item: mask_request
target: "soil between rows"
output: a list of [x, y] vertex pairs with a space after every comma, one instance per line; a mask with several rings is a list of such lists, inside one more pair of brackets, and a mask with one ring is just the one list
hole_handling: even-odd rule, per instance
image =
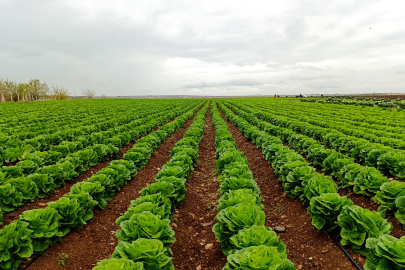
[[[94, 216], [83, 228], [75, 230], [63, 237], [61, 242], [54, 245], [46, 250], [47, 251], [26, 269], [35, 270], [67, 269], [75, 270], [82, 269], [89, 270], [93, 268], [98, 262], [111, 256], [118, 241], [114, 236], [116, 230], [120, 227], [115, 224], [116, 219], [126, 211], [131, 201], [139, 197], [141, 189], [154, 182], [154, 177], [160, 169], [169, 159], [170, 151], [176, 142], [180, 140], [194, 119], [196, 114], [185, 123], [181, 129], [177, 130], [170, 136], [153, 152], [147, 165], [123, 187], [107, 205], [104, 210], [98, 209], [94, 209]], [[58, 256], [63, 253], [70, 255], [65, 266], [58, 265]]]
[[250, 141], [248, 142], [240, 130], [227, 120], [221, 111], [221, 114], [226, 123], [238, 146], [238, 149], [244, 153], [250, 164], [250, 168], [261, 192], [261, 196], [265, 199], [262, 203], [265, 207], [266, 221], [265, 225], [273, 228], [276, 226], [282, 226], [286, 228], [286, 232], [278, 234], [287, 247], [288, 258], [296, 264], [296, 268], [305, 270], [316, 269], [334, 269], [347, 270], [356, 269], [345, 255], [328, 235], [316, 229], [312, 224], [310, 217], [307, 213], [307, 210], [298, 199], [290, 199], [284, 192], [281, 183], [274, 174], [274, 169], [270, 167], [269, 163], [264, 157], [261, 151]]
[[175, 269], [197, 269], [198, 266], [202, 269], [222, 269], [226, 263], [226, 258], [223, 254], [214, 234], [212, 228], [217, 211], [215, 207], [218, 202], [219, 196], [218, 192], [219, 186], [215, 176], [215, 167], [216, 163], [215, 152], [215, 134], [210, 110], [206, 114], [204, 136], [201, 141], [199, 147], [199, 156], [197, 164], [189, 179], [186, 183], [187, 188], [185, 200], [175, 211], [175, 217], [179, 220], [171, 224], [175, 234], [176, 242], [171, 246], [174, 258], [173, 262]]

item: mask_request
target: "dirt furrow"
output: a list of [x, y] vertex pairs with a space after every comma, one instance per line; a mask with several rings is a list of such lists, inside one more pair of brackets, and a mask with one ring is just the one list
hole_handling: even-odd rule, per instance
[[[169, 160], [170, 151], [176, 142], [180, 140], [187, 129], [191, 124], [196, 114], [192, 118], [188, 120], [180, 130], [176, 130], [171, 136], [167, 137], [163, 143], [153, 152], [147, 165], [121, 189], [112, 200], [108, 202], [107, 206], [104, 210], [94, 209], [94, 217], [83, 228], [72, 231], [66, 236], [62, 238], [62, 242], [56, 244], [46, 250], [47, 251], [26, 269], [35, 270], [67, 269], [75, 270], [82, 269], [89, 270], [93, 268], [97, 262], [110, 257], [118, 241], [114, 236], [115, 232], [119, 227], [115, 223], [116, 219], [120, 216], [124, 214], [130, 204], [130, 200], [134, 200], [140, 196], [139, 190], [154, 182], [154, 177], [162, 166]], [[58, 265], [58, 256], [63, 253], [69, 256], [65, 266]]]
[[175, 212], [175, 217], [179, 220], [171, 224], [175, 234], [176, 241], [172, 246], [173, 254], [174, 258], [173, 263], [176, 269], [197, 269], [197, 267], [202, 267], [199, 269], [222, 269], [226, 262], [226, 258], [221, 251], [220, 244], [216, 239], [212, 231], [212, 227], [214, 223], [214, 219], [217, 213], [216, 207], [219, 197], [218, 192], [219, 186], [215, 176], [215, 147], [214, 143], [215, 137], [214, 128], [212, 124], [211, 109], [207, 113], [204, 135], [199, 146], [199, 156], [197, 164], [190, 178], [186, 183], [187, 188], [185, 200]]
[[288, 258], [295, 263], [297, 269], [311, 270], [318, 269], [343, 269], [347, 270], [356, 269], [340, 249], [327, 234], [319, 231], [312, 225], [310, 217], [307, 213], [307, 210], [298, 199], [290, 199], [284, 192], [281, 183], [274, 174], [274, 171], [266, 160], [261, 152], [252, 142], [248, 142], [239, 129], [229, 122], [222, 114], [223, 119], [225, 120], [238, 146], [239, 150], [243, 151], [250, 164], [249, 168], [251, 169], [261, 191], [261, 195], [264, 199], [263, 204], [265, 207], [266, 221], [265, 225], [273, 228], [276, 226], [282, 226], [286, 228], [286, 232], [278, 234], [287, 247]]

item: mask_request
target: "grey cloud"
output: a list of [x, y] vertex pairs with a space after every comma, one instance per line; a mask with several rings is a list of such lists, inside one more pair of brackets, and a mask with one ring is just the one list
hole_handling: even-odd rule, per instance
[[[86, 88], [94, 88], [101, 94], [114, 95], [184, 93], [195, 91], [235, 94], [252, 93], [262, 93], [268, 91], [290, 92], [333, 91], [399, 91], [405, 87], [403, 57], [399, 50], [404, 38], [403, 31], [392, 29], [397, 25], [403, 25], [405, 18], [380, 9], [378, 0], [357, 0], [343, 3], [314, 0], [303, 1], [293, 0], [286, 9], [270, 16], [243, 17], [252, 10], [241, 13], [232, 9], [240, 3], [234, 2], [230, 5], [213, 2], [212, 7], [223, 6], [213, 11], [196, 4], [197, 12], [188, 5], [189, 1], [159, 1], [159, 6], [146, 11], [136, 7], [141, 14], [146, 14], [144, 20], [138, 21], [131, 14], [132, 5], [125, 8], [130, 12], [119, 12], [108, 8], [91, 14], [71, 1], [31, 0], [6, 0], [0, 2], [0, 76], [19, 81], [38, 78], [52, 85], [65, 86], [77, 93]], [[178, 66], [169, 66], [166, 61], [178, 58], [185, 60]], [[395, 1], [388, 1], [394, 14], [399, 7]], [[269, 8], [261, 2], [253, 2], [261, 9]], [[189, 59], [198, 61], [198, 64], [187, 65]], [[97, 7], [105, 2], [93, 1], [93, 6]], [[123, 5], [129, 3], [116, 0]], [[316, 19], [321, 23], [310, 23]], [[176, 29], [175, 35], [168, 33]]]
[[261, 82], [253, 79], [245, 78], [241, 78], [243, 79], [236, 79], [227, 81], [219, 82], [202, 82], [190, 83], [185, 85], [186, 88], [207, 88], [214, 87], [235, 86], [253, 86], [264, 85]]

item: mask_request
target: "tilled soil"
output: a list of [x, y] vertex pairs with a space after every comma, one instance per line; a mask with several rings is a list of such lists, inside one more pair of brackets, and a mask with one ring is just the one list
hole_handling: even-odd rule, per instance
[[172, 223], [172, 227], [175, 232], [176, 241], [172, 246], [175, 269], [222, 269], [226, 263], [226, 257], [224, 256], [212, 230], [214, 219], [217, 213], [216, 206], [218, 202], [219, 196], [218, 192], [219, 186], [215, 176], [215, 147], [214, 143], [215, 137], [214, 129], [210, 112], [209, 110], [206, 116], [204, 136], [199, 145], [199, 156], [197, 164], [190, 178], [186, 183], [187, 188], [185, 200], [175, 212], [175, 217], [179, 220]]
[[[118, 241], [114, 236], [116, 230], [120, 227], [115, 224], [116, 219], [126, 211], [131, 201], [139, 197], [141, 189], [154, 182], [154, 177], [160, 169], [169, 159], [170, 151], [176, 142], [180, 140], [194, 119], [195, 115], [189, 119], [181, 129], [177, 130], [160, 145], [157, 150], [153, 152], [147, 165], [123, 187], [107, 205], [104, 210], [94, 209], [94, 216], [83, 228], [75, 230], [63, 237], [61, 242], [54, 245], [46, 250], [47, 251], [26, 269], [34, 270], [69, 269], [73, 270], [84, 269], [88, 270], [93, 268], [97, 262], [110, 257]], [[65, 266], [58, 265], [58, 256], [63, 253], [68, 254], [69, 258], [65, 261]]]
[[265, 207], [266, 221], [265, 225], [273, 228], [276, 226], [282, 226], [286, 228], [286, 232], [278, 234], [287, 247], [288, 258], [296, 264], [296, 268], [308, 270], [317, 269], [338, 269], [343, 270], [356, 269], [342, 251], [328, 235], [316, 229], [312, 224], [306, 208], [298, 199], [292, 199], [286, 196], [283, 190], [282, 185], [274, 174], [274, 170], [270, 166], [259, 149], [252, 142], [248, 142], [242, 133], [232, 124], [228, 121], [226, 121], [231, 132], [238, 146], [239, 150], [243, 151], [250, 164], [249, 168], [251, 169], [261, 191], [261, 196], [266, 200], [262, 202]]

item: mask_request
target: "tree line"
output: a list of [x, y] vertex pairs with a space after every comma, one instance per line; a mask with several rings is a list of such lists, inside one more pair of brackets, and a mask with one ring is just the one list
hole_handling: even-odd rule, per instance
[[[4, 79], [0, 78], [0, 102], [10, 102], [29, 101], [33, 101], [47, 99], [52, 99], [56, 100], [67, 99], [70, 95], [68, 89], [63, 87], [55, 86], [50, 87], [45, 83], [40, 82], [40, 80], [36, 79], [32, 79], [27, 82], [23, 83], [19, 83], [8, 79]], [[88, 89], [81, 91], [85, 97], [90, 99], [94, 97], [96, 93], [94, 90]]]

